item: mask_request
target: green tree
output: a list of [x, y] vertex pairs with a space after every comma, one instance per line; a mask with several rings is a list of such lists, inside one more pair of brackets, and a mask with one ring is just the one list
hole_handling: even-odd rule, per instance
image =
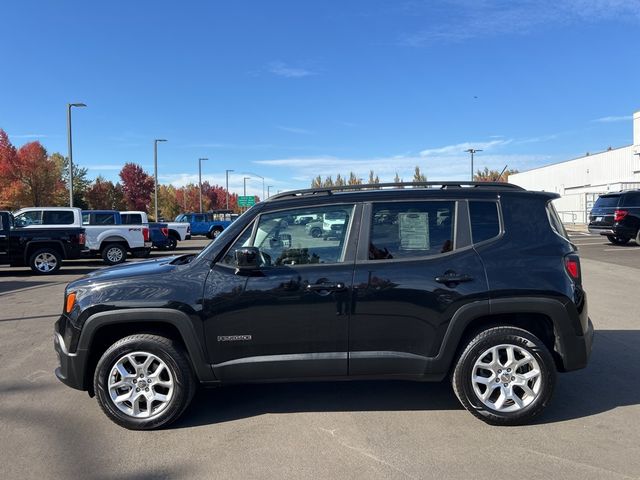
[[347, 183], [345, 181], [340, 174], [338, 174], [334, 183], [335, 186], [343, 186]]
[[313, 179], [311, 183], [311, 188], [318, 188], [323, 186], [323, 183], [321, 175], [319, 175]]
[[324, 181], [322, 186], [325, 187], [329, 187], [334, 186], [334, 182], [332, 178], [332, 176], [327, 176]]
[[379, 184], [380, 182], [379, 177], [376, 175], [375, 175], [373, 170], [370, 170], [369, 175], [368, 183], [371, 184]]
[[413, 182], [426, 182], [427, 180], [427, 176], [422, 173], [419, 166], [415, 166], [414, 174], [413, 178]]
[[347, 184], [350, 185], [358, 185], [362, 184], [362, 179], [357, 177], [355, 173], [354, 172], [350, 172], [349, 177], [348, 181], [347, 179]]
[[477, 170], [476, 174], [474, 174], [474, 181], [483, 182], [507, 182], [509, 175], [519, 173], [517, 169], [510, 169], [506, 170], [502, 173], [496, 170], [491, 170], [487, 167], [485, 167], [484, 170]]
[[[74, 163], [72, 168], [73, 172], [73, 203], [74, 207], [86, 209], [88, 205], [85, 198], [85, 194], [92, 182], [87, 177], [89, 169], [81, 167], [76, 163]], [[64, 202], [68, 204], [69, 198], [68, 194], [69, 176], [69, 159], [58, 153], [53, 153], [49, 158], [58, 165], [61, 171], [61, 177], [62, 181], [66, 187]]]

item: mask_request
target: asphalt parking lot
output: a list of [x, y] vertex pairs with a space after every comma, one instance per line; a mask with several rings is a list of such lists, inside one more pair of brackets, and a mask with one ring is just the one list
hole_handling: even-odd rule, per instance
[[[590, 315], [598, 331], [589, 368], [560, 376], [552, 404], [535, 425], [507, 428], [489, 427], [461, 409], [448, 384], [422, 384], [399, 382], [338, 382], [236, 386], [200, 391], [183, 418], [169, 429], [155, 432], [132, 432], [117, 427], [102, 414], [95, 400], [58, 382], [53, 373], [56, 363], [51, 330], [61, 308], [64, 284], [102, 265], [99, 260], [68, 262], [58, 276], [34, 278], [27, 269], [0, 268], [0, 461], [3, 478], [98, 478], [102, 479], [201, 478], [398, 478], [479, 479], [514, 478], [613, 479], [640, 478], [640, 312], [640, 248], [633, 243], [624, 247], [611, 246], [605, 239], [575, 232], [571, 237], [581, 252], [584, 281], [589, 297]], [[199, 250], [207, 240], [182, 242], [177, 254]]]

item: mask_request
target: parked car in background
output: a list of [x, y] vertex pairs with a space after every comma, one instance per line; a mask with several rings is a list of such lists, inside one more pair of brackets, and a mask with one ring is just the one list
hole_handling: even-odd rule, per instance
[[627, 191], [607, 194], [600, 196], [595, 203], [590, 213], [588, 226], [589, 232], [606, 236], [611, 243], [618, 245], [622, 245], [626, 244], [633, 239], [640, 246], [640, 190]]
[[[189, 223], [185, 222], [168, 222], [160, 221], [160, 223], [166, 223], [167, 231], [167, 236], [166, 245], [162, 247], [154, 241], [154, 246], [161, 248], [165, 248], [169, 250], [174, 250], [177, 246], [179, 241], [189, 240], [191, 237], [191, 228]], [[123, 224], [127, 224], [136, 225], [149, 223], [147, 213], [140, 211], [125, 211], [120, 212]]]
[[18, 210], [13, 213], [15, 226], [23, 228], [39, 228], [43, 227], [54, 228], [65, 228], [71, 226], [82, 228], [81, 209], [77, 208], [63, 207], [32, 207]]
[[[36, 274], [52, 274], [59, 270], [63, 261], [80, 258], [81, 254], [85, 247], [85, 229], [72, 225], [62, 226], [58, 223], [51, 227], [40, 223], [40, 227], [33, 224], [28, 227], [16, 227], [14, 217], [9, 211], [0, 211], [0, 264], [7, 264], [12, 267], [23, 266], [29, 266]], [[49, 220], [55, 217], [55, 213], [47, 213], [44, 220]], [[56, 222], [65, 221], [64, 218], [56, 217]], [[37, 215], [28, 215], [29, 218], [35, 219]]]
[[81, 212], [82, 225], [86, 231], [86, 245], [91, 254], [99, 254], [107, 265], [113, 265], [126, 262], [128, 252], [137, 257], [148, 256], [152, 245], [149, 227], [144, 225], [134, 226], [121, 224], [119, 212], [111, 210], [86, 210]]
[[311, 236], [315, 238], [322, 237], [323, 231], [323, 220], [315, 221], [310, 222], [305, 225], [305, 231]]
[[[64, 384], [94, 394], [103, 412], [117, 424], [130, 429], [146, 430], [164, 427], [183, 415], [199, 384], [211, 386], [248, 382], [379, 379], [451, 382], [455, 394], [468, 412], [493, 425], [515, 425], [529, 422], [546, 408], [552, 397], [557, 373], [585, 368], [591, 352], [594, 328], [588, 316], [579, 255], [569, 239], [552, 203], [558, 194], [527, 191], [512, 184], [455, 182], [439, 183], [362, 185], [297, 191], [275, 195], [250, 209], [198, 255], [186, 255], [103, 270], [69, 284], [64, 293], [63, 312], [53, 328], [59, 364], [55, 374]], [[312, 238], [299, 226], [282, 231], [284, 218], [314, 214], [339, 226], [325, 243]], [[389, 219], [376, 223], [377, 212], [385, 212]]]
[[208, 238], [215, 238], [230, 225], [236, 217], [231, 210], [216, 210], [204, 213], [186, 213], [178, 215], [175, 220], [177, 222], [189, 222], [192, 235], [204, 235]]

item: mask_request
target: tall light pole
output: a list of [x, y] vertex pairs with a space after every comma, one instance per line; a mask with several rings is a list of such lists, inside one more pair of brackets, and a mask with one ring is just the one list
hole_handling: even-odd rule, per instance
[[225, 169], [226, 181], [226, 209], [229, 210], [229, 172], [233, 172], [235, 171], [231, 169], [227, 169], [226, 171]]
[[68, 103], [67, 106], [67, 119], [68, 141], [68, 147], [69, 169], [69, 187], [70, 203], [70, 207], [73, 207], [73, 170], [72, 147], [72, 139], [71, 116], [71, 111], [72, 107], [86, 107], [86, 104], [82, 103]]
[[251, 175], [262, 179], [262, 198], [264, 201], [265, 195], [265, 178], [262, 176], [252, 172], [243, 172], [247, 174], [247, 175]]
[[157, 146], [158, 142], [166, 142], [166, 139], [155, 139], [154, 142], [154, 219], [157, 223], [158, 219], [158, 183], [157, 154]]
[[246, 180], [252, 178], [250, 177], [244, 177], [243, 180], [244, 187], [243, 194], [245, 198], [245, 202], [246, 200]]
[[271, 197], [270, 196], [270, 188], [273, 188], [273, 186], [269, 185], [267, 187], [267, 198]]
[[482, 149], [478, 149], [470, 148], [464, 151], [470, 153], [471, 159], [471, 181], [473, 181], [474, 175], [474, 154], [483, 151]]
[[201, 175], [202, 165], [202, 161], [206, 161], [209, 159], [207, 158], [199, 158], [199, 206], [200, 208], [199, 213], [203, 213], [202, 192], [202, 182]]

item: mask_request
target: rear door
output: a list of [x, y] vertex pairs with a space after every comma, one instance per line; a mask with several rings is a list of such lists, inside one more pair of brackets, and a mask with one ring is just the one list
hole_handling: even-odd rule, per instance
[[9, 239], [10, 231], [9, 218], [7, 214], [2, 214], [0, 217], [0, 264], [4, 264], [8, 263], [9, 249]]
[[601, 195], [595, 203], [590, 213], [589, 220], [589, 226], [596, 227], [612, 227], [614, 224], [614, 213], [618, 206], [621, 198], [621, 194], [608, 194], [606, 195]]
[[421, 375], [425, 373], [430, 359], [437, 356], [451, 318], [460, 307], [471, 301], [487, 298], [487, 286], [483, 264], [471, 244], [467, 202], [444, 199], [375, 203], [365, 206], [354, 275], [354, 301], [349, 330], [349, 375]]

